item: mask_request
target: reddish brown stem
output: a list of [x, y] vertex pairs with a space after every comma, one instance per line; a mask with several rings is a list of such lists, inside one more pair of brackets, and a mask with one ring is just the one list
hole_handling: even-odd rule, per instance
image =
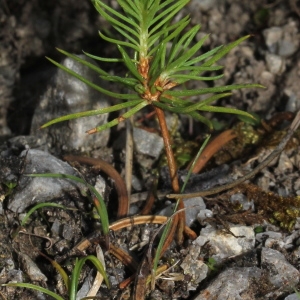
[[[160, 126], [161, 132], [163, 139], [165, 147], [166, 155], [168, 163], [171, 181], [172, 187], [174, 191], [178, 191], [175, 193], [179, 193], [180, 189], [179, 184], [177, 173], [177, 169], [175, 160], [172, 148], [171, 141], [169, 133], [166, 122], [165, 116], [163, 110], [155, 106], [155, 110]], [[180, 244], [183, 242], [183, 234], [185, 226], [185, 212], [182, 212], [174, 217], [170, 231], [170, 233], [176, 233], [175, 232], [178, 226], [177, 235], [177, 239]], [[168, 238], [163, 248], [163, 252], [167, 249], [172, 241]], [[179, 199], [178, 209], [184, 209], [184, 204], [182, 199]], [[168, 236], [172, 238], [171, 234]]]
[[[233, 130], [226, 130], [220, 134], [208, 144], [206, 148], [205, 148], [195, 164], [192, 171], [194, 173], [199, 173], [214, 154], [218, 152], [225, 144], [236, 137], [236, 135]], [[187, 169], [189, 169], [189, 165]]]

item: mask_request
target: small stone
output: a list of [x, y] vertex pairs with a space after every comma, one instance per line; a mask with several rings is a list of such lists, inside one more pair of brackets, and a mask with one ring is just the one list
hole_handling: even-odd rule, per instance
[[263, 232], [256, 234], [256, 236], [255, 237], [257, 241], [261, 243], [262, 242], [269, 238], [275, 239], [278, 240], [282, 240], [283, 236], [282, 237], [282, 233], [278, 232], [270, 231], [266, 231], [268, 232]]
[[282, 38], [283, 34], [283, 32], [282, 28], [278, 27], [271, 27], [269, 28], [264, 30], [263, 33], [263, 34], [265, 38], [265, 42], [267, 46], [270, 53], [277, 53], [278, 43]]
[[142, 181], [141, 178], [139, 178], [133, 174], [132, 177], [132, 186], [135, 191], [141, 191], [143, 187], [142, 185]]
[[253, 279], [259, 282], [259, 278], [262, 276], [262, 272], [259, 268], [255, 267], [251, 267], [241, 268], [236, 267], [224, 271], [213, 280], [214, 281], [207, 286], [194, 300], [221, 300], [228, 299], [236, 300], [249, 299], [253, 299], [254, 294], [257, 287], [253, 284]]
[[276, 168], [274, 172], [277, 175], [287, 174], [292, 172], [293, 168], [293, 164], [289, 157], [288, 156], [285, 152], [282, 152], [279, 158], [278, 166]]
[[20, 252], [19, 256], [22, 263], [23, 269], [24, 267], [24, 272], [29, 276], [32, 281], [40, 281], [47, 282], [47, 278], [41, 271], [38, 267], [27, 254], [21, 253]]
[[202, 211], [201, 209], [197, 215], [197, 219], [199, 223], [203, 225], [204, 223], [205, 225], [205, 221], [208, 217], [209, 218], [213, 217], [213, 213], [212, 211], [207, 209], [203, 209]]
[[[50, 201], [67, 195], [68, 193], [77, 191], [79, 189], [86, 189], [83, 185], [68, 179], [33, 177], [22, 176], [19, 182], [18, 188], [11, 198], [8, 204], [8, 208], [14, 212], [22, 213], [30, 205], [38, 203]], [[21, 157], [26, 157], [26, 166], [24, 172], [25, 174], [42, 173], [40, 174], [49, 173], [55, 173], [75, 175], [76, 176], [77, 174], [71, 166], [48, 153], [38, 150], [31, 149], [31, 150], [22, 152]]]
[[285, 71], [286, 67], [285, 60], [280, 56], [275, 54], [267, 53], [266, 54], [266, 60], [268, 69], [272, 74], [276, 75], [280, 75]]
[[202, 281], [207, 277], [208, 269], [209, 269], [207, 265], [201, 260], [199, 258], [201, 248], [197, 243], [193, 242], [193, 243], [189, 248], [188, 254], [184, 259], [180, 266], [184, 271], [184, 275], [189, 275], [193, 278], [189, 281], [188, 288], [190, 290], [196, 290], [198, 286], [198, 284]]
[[[184, 200], [184, 205], [186, 209], [185, 211], [186, 217], [186, 226], [190, 226], [197, 220], [197, 216], [200, 211], [206, 208], [206, 206], [204, 202], [202, 197], [196, 197], [192, 198], [188, 198]], [[174, 207], [175, 207], [174, 203], [171, 203], [168, 205], [159, 212], [158, 211], [158, 215], [171, 216], [174, 212]]]
[[299, 300], [299, 293], [298, 296], [295, 292], [294, 294], [292, 294], [284, 298], [284, 300]]
[[225, 258], [242, 254], [254, 248], [255, 244], [255, 238], [254, 231], [252, 227], [237, 225], [227, 224], [229, 225], [229, 229], [235, 236], [229, 233], [224, 230], [217, 230], [211, 226], [208, 226], [202, 229], [200, 235], [205, 237], [209, 240], [209, 244], [213, 253], [215, 253], [212, 257], [218, 261], [220, 261]]
[[74, 237], [74, 232], [72, 226], [71, 226], [68, 224], [64, 224], [63, 227], [62, 234], [63, 238], [64, 238], [69, 241], [73, 239], [72, 238]]
[[56, 218], [51, 227], [52, 236], [53, 235], [54, 237], [59, 236], [60, 232], [61, 224], [59, 220], [57, 219]]
[[[102, 94], [61, 69], [57, 69], [57, 72], [52, 81], [52, 85], [48, 89], [42, 97], [38, 107], [36, 108], [32, 123], [31, 134], [46, 139], [47, 143], [58, 151], [70, 151], [77, 150], [83, 152], [89, 151], [106, 146], [109, 138], [109, 130], [105, 130], [99, 133], [88, 135], [86, 131], [101, 125], [107, 122], [108, 114], [103, 114], [75, 119], [68, 121], [60, 122], [44, 129], [39, 130], [40, 126], [49, 121], [55, 118], [70, 114], [104, 108], [109, 106], [108, 96]], [[78, 62], [66, 57], [61, 63], [63, 66], [68, 68], [97, 85], [105, 87], [106, 83], [102, 81], [97, 73]], [[93, 60], [83, 55], [79, 55], [80, 58], [84, 59], [93, 64], [97, 64]]]
[[254, 203], [252, 199], [252, 201], [248, 201], [248, 199], [244, 194], [238, 193], [237, 194], [233, 194], [230, 198], [230, 202], [232, 202], [234, 204], [240, 204], [242, 210], [247, 210], [252, 209], [250, 210], [254, 211]]
[[198, 215], [201, 210], [205, 210], [206, 206], [202, 197], [195, 197], [193, 198], [189, 198], [184, 200], [184, 205], [186, 209], [185, 211], [186, 217], [186, 225], [190, 227], [198, 218]]
[[288, 262], [283, 254], [275, 250], [263, 247], [261, 255], [261, 263], [263, 268], [269, 271], [269, 280], [275, 287], [279, 288], [283, 286], [295, 286], [298, 284], [300, 277], [299, 271]]
[[155, 158], [158, 158], [163, 148], [163, 138], [158, 135], [154, 133], [135, 127], [133, 129], [133, 138], [135, 146], [137, 151], [143, 154], [145, 154]]

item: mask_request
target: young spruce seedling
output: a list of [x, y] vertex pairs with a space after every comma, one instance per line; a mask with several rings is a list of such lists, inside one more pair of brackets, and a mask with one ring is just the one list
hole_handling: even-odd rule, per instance
[[[201, 54], [201, 48], [210, 35], [207, 35], [197, 41], [196, 37], [200, 28], [200, 24], [189, 28], [190, 18], [187, 16], [178, 21], [172, 21], [179, 11], [188, 4], [189, 0], [117, 0], [121, 10], [116, 10], [100, 0], [91, 0], [101, 16], [112, 25], [121, 39], [113, 38], [100, 31], [100, 37], [110, 43], [115, 44], [120, 53], [120, 58], [103, 58], [84, 52], [85, 55], [101, 62], [111, 63], [122, 62], [127, 69], [127, 77], [121, 77], [112, 75], [96, 65], [86, 61], [79, 57], [60, 49], [58, 51], [93, 70], [103, 79], [126, 87], [130, 92], [122, 94], [113, 92], [95, 84], [53, 60], [48, 58], [54, 64], [93, 88], [104, 94], [119, 99], [120, 103], [107, 108], [68, 115], [55, 119], [43, 125], [43, 128], [61, 121], [118, 111], [126, 108], [127, 111], [115, 119], [101, 126], [90, 129], [87, 133], [92, 134], [111, 127], [130, 117], [145, 107], [150, 106], [156, 113], [164, 143], [171, 180], [174, 193], [179, 193], [180, 189], [177, 176], [177, 169], [172, 150], [170, 138], [165, 118], [165, 111], [180, 114], [185, 114], [205, 124], [212, 129], [212, 122], [201, 114], [201, 112], [216, 112], [234, 114], [253, 117], [245, 111], [213, 105], [216, 100], [230, 96], [230, 91], [244, 88], [263, 87], [258, 84], [238, 84], [186, 90], [186, 83], [193, 80], [211, 81], [221, 78], [223, 74], [214, 75], [222, 70], [222, 66], [215, 64], [231, 50], [250, 36], [245, 36], [225, 46], [220, 46]], [[183, 232], [192, 235], [185, 228], [185, 214], [183, 210], [174, 217], [170, 231], [170, 237], [177, 230], [177, 239], [180, 244], [183, 240]], [[208, 95], [205, 99], [197, 102], [190, 101], [189, 96]], [[178, 198], [178, 209], [185, 208], [182, 199]], [[168, 247], [169, 241], [167, 241], [164, 248]]]

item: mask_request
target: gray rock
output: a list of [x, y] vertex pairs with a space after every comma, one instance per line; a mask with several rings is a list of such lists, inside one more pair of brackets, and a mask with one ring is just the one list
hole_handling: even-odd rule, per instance
[[21, 262], [25, 273], [27, 274], [32, 281], [40, 281], [47, 282], [48, 279], [47, 278], [41, 271], [38, 267], [27, 254], [21, 253], [20, 252], [19, 257]]
[[180, 266], [184, 271], [185, 276], [186, 275], [190, 275], [191, 279], [188, 285], [188, 289], [191, 290], [196, 290], [198, 286], [198, 284], [206, 278], [208, 273], [209, 268], [208, 267], [203, 261], [199, 259], [201, 248], [195, 240], [192, 245], [189, 248], [187, 256], [184, 259]]
[[[206, 206], [204, 202], [202, 197], [193, 197], [195, 198], [190, 198], [184, 199], [184, 203], [186, 210], [185, 209], [186, 219], [186, 224], [187, 226], [191, 226], [197, 219], [198, 214], [201, 210], [205, 210]], [[176, 204], [172, 203], [171, 204], [162, 209], [161, 211], [157, 213], [159, 215], [170, 216], [174, 213], [174, 209], [175, 205]]]
[[280, 288], [283, 286], [290, 286], [292, 287], [297, 285], [299, 281], [300, 277], [299, 271], [288, 262], [283, 254], [275, 250], [263, 247], [261, 255], [261, 264], [264, 269], [268, 270], [269, 276], [269, 280], [275, 287]]
[[222, 300], [226, 299], [235, 300], [251, 300], [255, 299], [254, 296], [254, 292], [256, 292], [251, 290], [256, 288], [253, 283], [253, 279], [257, 279], [262, 276], [262, 272], [258, 267], [239, 268], [235, 267], [227, 270], [223, 272], [204, 290], [193, 300]]
[[299, 300], [299, 296], [295, 293], [293, 294], [292, 294], [284, 298], [284, 300]]
[[184, 199], [184, 203], [186, 210], [185, 209], [186, 218], [186, 222], [187, 226], [191, 226], [197, 219], [198, 215], [201, 210], [205, 210], [206, 206], [202, 197], [196, 197], [192, 198]]
[[284, 57], [288, 57], [294, 54], [297, 50], [299, 46], [299, 34], [297, 26], [294, 21], [291, 21], [282, 27], [272, 27], [264, 30], [263, 33], [265, 40], [267, 46], [270, 53], [278, 55]]
[[248, 202], [248, 198], [245, 195], [240, 193], [235, 193], [237, 194], [233, 194], [230, 198], [230, 201], [234, 204], [239, 204], [243, 207], [240, 208], [243, 210], [247, 210], [252, 209], [250, 210], [254, 211], [254, 204], [253, 200], [249, 201]]
[[272, 74], [276, 75], [280, 75], [285, 72], [286, 67], [285, 59], [278, 55], [269, 53], [266, 53], [266, 60], [268, 69]]
[[[66, 121], [56, 124], [39, 131], [40, 126], [49, 121], [55, 118], [69, 114], [103, 108], [109, 105], [108, 97], [91, 88], [82, 82], [62, 70], [58, 69], [52, 84], [43, 96], [35, 112], [32, 123], [31, 134], [45, 138], [50, 146], [54, 146], [57, 150], [70, 151], [74, 150], [87, 151], [106, 146], [109, 136], [109, 131], [105, 130], [100, 133], [89, 135], [85, 132], [88, 130], [103, 124], [107, 121], [107, 114]], [[96, 84], [100, 86], [106, 85], [99, 78], [98, 74], [79, 63], [74, 61], [69, 58], [63, 60], [62, 65], [70, 69]], [[96, 63], [82, 55], [79, 56], [94, 64]]]
[[138, 152], [157, 158], [160, 154], [163, 148], [163, 138], [158, 135], [139, 128], [134, 127], [133, 130], [133, 138], [136, 149]]
[[205, 209], [201, 209], [197, 215], [197, 219], [200, 224], [204, 225], [207, 222], [205, 221], [208, 217], [209, 218], [213, 217], [213, 212], [211, 210]]
[[268, 232], [263, 232], [256, 234], [256, 236], [255, 237], [258, 242], [261, 242], [269, 238], [275, 239], [278, 240], [282, 240], [283, 236], [282, 233], [278, 232], [270, 231], [266, 231]]
[[224, 230], [218, 230], [211, 226], [208, 226], [202, 229], [200, 235], [208, 239], [211, 251], [216, 254], [212, 255], [212, 256], [217, 262], [228, 257], [233, 256], [239, 255], [248, 251], [254, 248], [255, 242], [255, 237], [253, 227], [245, 226], [228, 224], [230, 230], [236, 237], [228, 233]]
[[51, 227], [51, 230], [52, 236], [56, 237], [59, 236], [61, 229], [62, 224], [61, 223], [58, 219], [55, 219]]
[[270, 53], [277, 53], [278, 49], [278, 44], [280, 40], [281, 40], [283, 35], [283, 31], [282, 28], [278, 27], [270, 27], [272, 28], [268, 28], [263, 31], [263, 36], [264, 34], [266, 44]]
[[[55, 200], [55, 198], [60, 198], [73, 191], [74, 192], [80, 188], [84, 190], [84, 186], [68, 179], [28, 177], [23, 175], [20, 180], [15, 192], [10, 199], [7, 207], [14, 212], [22, 213], [28, 206], [38, 203]], [[72, 167], [66, 163], [45, 152], [39, 150], [35, 150], [31, 150], [22, 152], [21, 156], [25, 157], [26, 161], [26, 166], [24, 172], [25, 174], [40, 173], [53, 173], [68, 174], [78, 176]]]
[[71, 226], [68, 224], [64, 224], [63, 227], [62, 234], [63, 238], [69, 241], [73, 239], [72, 238], [74, 237], [74, 231], [72, 227], [73, 226]]

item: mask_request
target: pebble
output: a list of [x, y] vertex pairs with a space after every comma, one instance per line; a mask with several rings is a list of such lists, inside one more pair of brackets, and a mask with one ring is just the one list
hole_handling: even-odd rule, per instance
[[282, 27], [275, 26], [264, 30], [263, 33], [268, 50], [272, 54], [276, 54], [282, 57], [289, 57], [295, 53], [298, 49], [299, 45], [299, 37], [298, 26], [295, 21], [290, 21]]
[[235, 193], [237, 194], [233, 194], [230, 198], [230, 203], [231, 201], [234, 205], [235, 204], [237, 203], [241, 205], [241, 210], [247, 210], [252, 209], [250, 210], [254, 211], [254, 204], [253, 200], [249, 201], [246, 195], [239, 193]]
[[187, 255], [184, 259], [180, 266], [184, 271], [185, 276], [186, 275], [190, 275], [191, 276], [191, 280], [189, 281], [188, 288], [190, 290], [196, 290], [198, 286], [199, 283], [206, 278], [209, 270], [208, 266], [200, 259], [199, 258], [201, 248], [198, 243], [194, 241], [192, 245], [189, 247], [189, 251]]
[[279, 288], [283, 286], [288, 286], [292, 287], [297, 285], [299, 281], [300, 277], [299, 271], [288, 262], [283, 254], [273, 249], [263, 247], [261, 254], [261, 262], [262, 268], [269, 270], [268, 275], [269, 280], [275, 287]]
[[[52, 80], [52, 83], [42, 97], [40, 102], [34, 113], [31, 129], [31, 134], [39, 137], [45, 139], [50, 147], [54, 147], [58, 151], [63, 151], [68, 152], [76, 150], [83, 152], [89, 151], [106, 146], [109, 138], [109, 130], [105, 130], [100, 133], [89, 135], [85, 131], [101, 125], [107, 122], [108, 115], [105, 114], [61, 122], [41, 130], [39, 129], [41, 125], [55, 118], [69, 114], [91, 110], [95, 110], [109, 106], [109, 102], [108, 97], [98, 92], [59, 68], [56, 74]], [[105, 83], [99, 78], [98, 74], [79, 63], [69, 58], [65, 58], [61, 64], [96, 84], [100, 86], [105, 86]], [[94, 64], [96, 62], [87, 58], [83, 55], [78, 56]]]
[[[78, 188], [85, 189], [83, 185], [73, 181], [69, 180], [53, 178], [29, 177], [22, 175], [19, 182], [18, 188], [11, 198], [8, 204], [8, 209], [14, 212], [22, 213], [29, 206], [38, 203], [52, 201], [57, 198], [60, 198], [67, 194], [78, 190]], [[25, 174], [41, 173], [58, 173], [63, 174], [78, 175], [68, 163], [62, 161], [48, 153], [38, 150], [31, 149], [31, 150], [22, 152], [20, 156], [26, 158]]]
[[295, 293], [293, 294], [292, 294], [284, 298], [284, 300], [299, 300], [299, 298], [300, 296]]
[[228, 257], [233, 256], [239, 255], [248, 251], [254, 249], [255, 243], [255, 237], [253, 228], [248, 226], [236, 225], [228, 224], [230, 230], [236, 237], [228, 233], [224, 230], [217, 230], [213, 227], [209, 225], [202, 229], [200, 235], [205, 237], [208, 241], [211, 249], [214, 254], [212, 257], [218, 262]]
[[262, 272], [259, 268], [255, 267], [247, 267], [243, 268], [235, 267], [224, 271], [219, 275], [209, 284], [207, 288], [202, 291], [194, 300], [221, 300], [228, 299], [232, 300], [255, 299], [251, 297], [251, 291], [256, 288], [253, 282], [254, 278], [258, 280], [261, 276]]
[[285, 59], [278, 55], [269, 53], [267, 52], [265, 57], [266, 59], [267, 67], [270, 72], [275, 75], [281, 75], [286, 69]]
[[200, 224], [203, 225], [205, 224], [205, 220], [208, 218], [212, 218], [213, 217], [213, 213], [212, 211], [207, 209], [202, 209], [204, 210], [200, 210], [200, 211], [197, 215], [197, 219]]
[[21, 263], [22, 263], [23, 269], [25, 272], [29, 277], [31, 281], [38, 281], [47, 282], [48, 280], [47, 278], [41, 271], [38, 267], [28, 255], [23, 253], [20, 253], [19, 256]]
[[161, 138], [158, 134], [146, 131], [146, 130], [135, 127], [133, 129], [133, 138], [135, 146], [135, 149], [139, 152], [143, 154], [145, 154], [155, 158], [158, 158], [164, 146], [162, 136]]
[[[186, 224], [187, 226], [191, 226], [197, 219], [198, 221], [198, 214], [202, 211], [206, 211], [206, 205], [202, 197], [193, 197], [195, 198], [190, 198], [184, 199], [184, 203], [186, 210], [185, 209], [186, 219]], [[174, 203], [170, 203], [170, 204], [157, 213], [158, 215], [171, 216], [174, 212]], [[212, 215], [212, 212], [207, 210], [207, 212], [210, 216], [209, 211]], [[204, 217], [207, 218], [208, 216]]]
[[256, 234], [256, 236], [255, 237], [258, 242], [263, 243], [261, 242], [268, 240], [266, 239], [271, 238], [277, 240], [282, 240], [283, 236], [282, 233], [278, 232], [270, 231], [265, 231], [267, 232], [263, 232]]

